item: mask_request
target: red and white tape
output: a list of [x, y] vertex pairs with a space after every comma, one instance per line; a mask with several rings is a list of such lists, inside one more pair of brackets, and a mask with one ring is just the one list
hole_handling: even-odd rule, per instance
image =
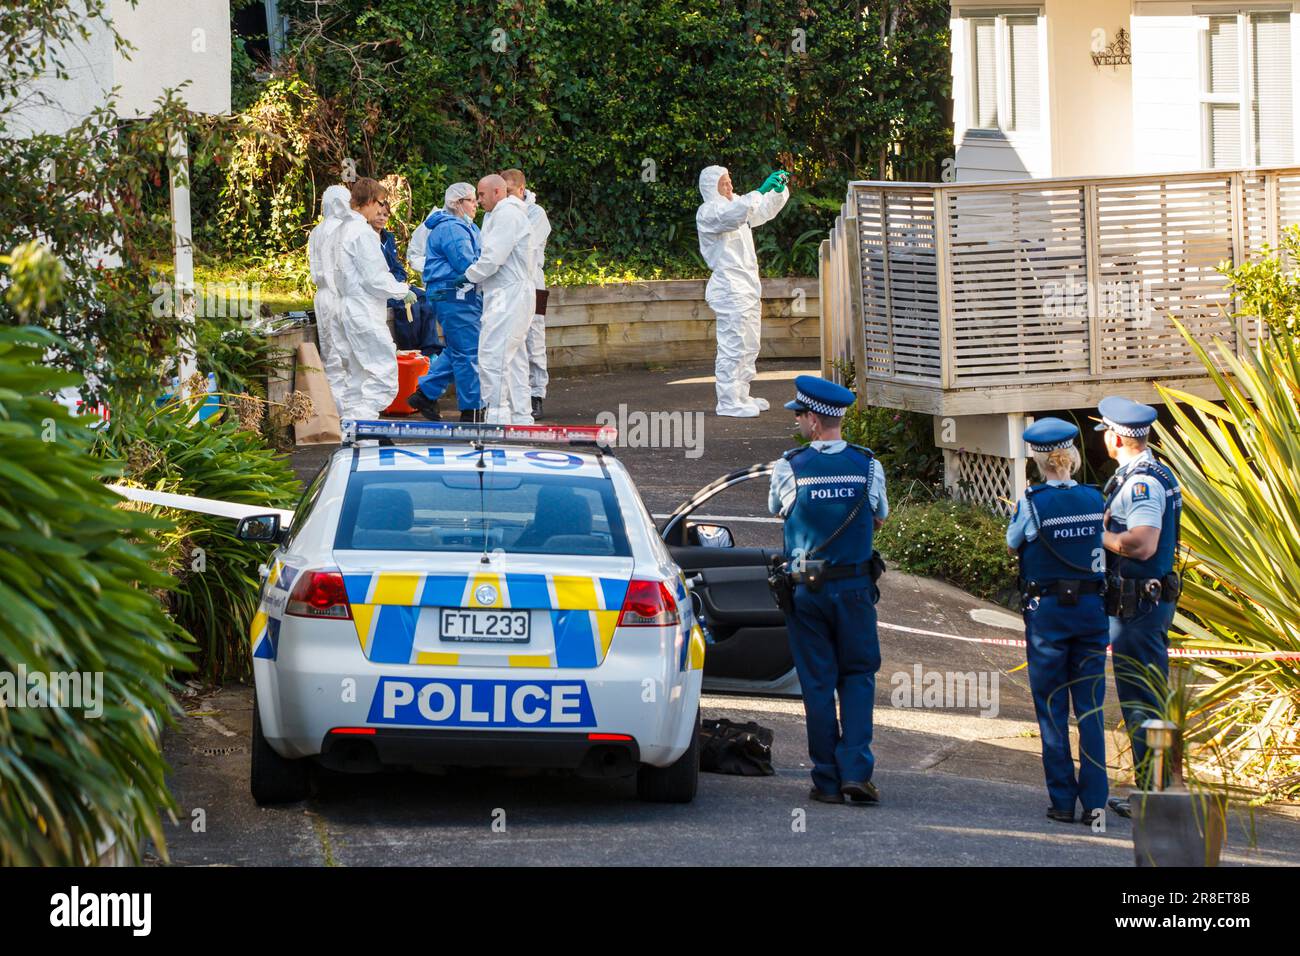
[[[1195, 658], [1300, 661], [1300, 652], [1273, 651], [1269, 652], [1237, 651], [1225, 651], [1175, 647], [1169, 649], [1169, 657]], [[915, 628], [883, 622], [879, 622], [878, 627], [886, 629], [923, 636], [929, 636], [970, 643], [1021, 648], [1027, 647], [1024, 639], [971, 637]], [[1111, 653], [1109, 646], [1106, 653]]]

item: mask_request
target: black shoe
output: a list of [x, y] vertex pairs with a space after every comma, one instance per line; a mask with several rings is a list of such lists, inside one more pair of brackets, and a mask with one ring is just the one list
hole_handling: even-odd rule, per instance
[[482, 423], [484, 419], [484, 409], [470, 409], [462, 410], [460, 414], [460, 422], [465, 423]]
[[814, 801], [832, 804], [844, 804], [846, 801], [842, 793], [828, 793], [815, 786], [810, 789], [809, 798]]
[[1075, 823], [1075, 818], [1073, 809], [1067, 810], [1059, 809], [1055, 807], [1049, 807], [1046, 813], [1048, 818], [1057, 822], [1070, 823]]
[[441, 417], [437, 402], [427, 397], [418, 389], [406, 398], [406, 403], [422, 415], [425, 419], [435, 422], [441, 422]]
[[1107, 806], [1120, 817], [1125, 818], [1131, 818], [1132, 812], [1129, 799], [1117, 797], [1110, 797], [1107, 802]]
[[841, 785], [841, 795], [851, 803], [858, 804], [878, 804], [880, 800], [880, 793], [878, 787], [869, 781], [849, 781]]
[[532, 416], [535, 420], [541, 420], [543, 413], [543, 398], [535, 396], [531, 398]]

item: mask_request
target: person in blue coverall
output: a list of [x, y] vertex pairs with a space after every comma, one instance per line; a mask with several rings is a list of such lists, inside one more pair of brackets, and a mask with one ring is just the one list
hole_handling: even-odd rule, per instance
[[478, 360], [479, 333], [482, 311], [482, 297], [473, 284], [466, 282], [465, 272], [480, 256], [480, 232], [473, 220], [478, 205], [474, 186], [463, 182], [454, 184], [446, 190], [443, 209], [432, 214], [425, 223], [429, 231], [423, 277], [427, 298], [433, 303], [446, 345], [427, 375], [421, 377], [417, 390], [407, 397], [407, 402], [429, 420], [440, 421], [439, 399], [454, 378], [461, 422], [482, 420]]

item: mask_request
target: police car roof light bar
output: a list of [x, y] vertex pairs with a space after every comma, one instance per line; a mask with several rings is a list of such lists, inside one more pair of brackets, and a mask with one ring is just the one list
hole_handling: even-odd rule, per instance
[[515, 425], [413, 421], [347, 420], [341, 421], [342, 443], [346, 447], [359, 440], [385, 438], [396, 440], [549, 443], [611, 447], [617, 439], [617, 429], [611, 426]]

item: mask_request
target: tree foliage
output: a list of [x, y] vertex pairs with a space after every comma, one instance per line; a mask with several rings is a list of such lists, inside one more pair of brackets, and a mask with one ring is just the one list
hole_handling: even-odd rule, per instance
[[24, 314], [0, 301], [0, 325], [37, 324], [57, 333], [59, 343], [48, 358], [55, 366], [87, 377], [81, 393], [93, 402], [109, 395], [154, 394], [166, 373], [180, 326], [175, 314], [150, 308], [160, 279], [146, 264], [159, 249], [169, 249], [171, 232], [167, 212], [169, 134], [194, 132], [201, 124], [168, 95], [148, 120], [122, 121], [109, 103], [57, 132], [44, 129], [51, 115], [61, 115], [50, 78], [68, 77], [64, 61], [79, 55], [67, 51], [106, 30], [117, 48], [125, 48], [110, 23], [111, 5], [103, 0], [51, 0], [6, 6], [0, 13], [0, 34], [8, 60], [0, 85], [0, 163], [8, 186], [0, 192], [0, 251], [38, 241], [63, 264], [61, 295]]
[[[439, 203], [444, 186], [513, 165], [525, 169], [548, 208], [558, 247], [633, 255], [652, 247], [667, 255], [693, 252], [698, 172], [711, 163], [727, 165], [739, 189], [753, 189], [772, 168], [792, 171], [796, 201], [765, 235], [771, 254], [830, 224], [850, 178], [933, 177], [952, 144], [946, 105], [949, 91], [948, 4], [939, 0], [890, 0], [868, 4], [817, 0], [733, 0], [702, 6], [678, 0], [546, 0], [534, 3], [430, 0], [286, 0], [279, 6], [292, 20], [284, 84], [300, 77], [320, 95], [314, 110], [299, 115], [317, 150], [310, 158], [314, 194], [352, 169], [359, 175], [401, 174], [413, 185], [416, 215]], [[284, 242], [282, 228], [266, 220], [266, 241]], [[311, 206], [299, 226], [300, 235], [317, 213]], [[257, 173], [272, 181], [278, 173], [269, 165]], [[279, 96], [273, 82], [263, 96]]]

